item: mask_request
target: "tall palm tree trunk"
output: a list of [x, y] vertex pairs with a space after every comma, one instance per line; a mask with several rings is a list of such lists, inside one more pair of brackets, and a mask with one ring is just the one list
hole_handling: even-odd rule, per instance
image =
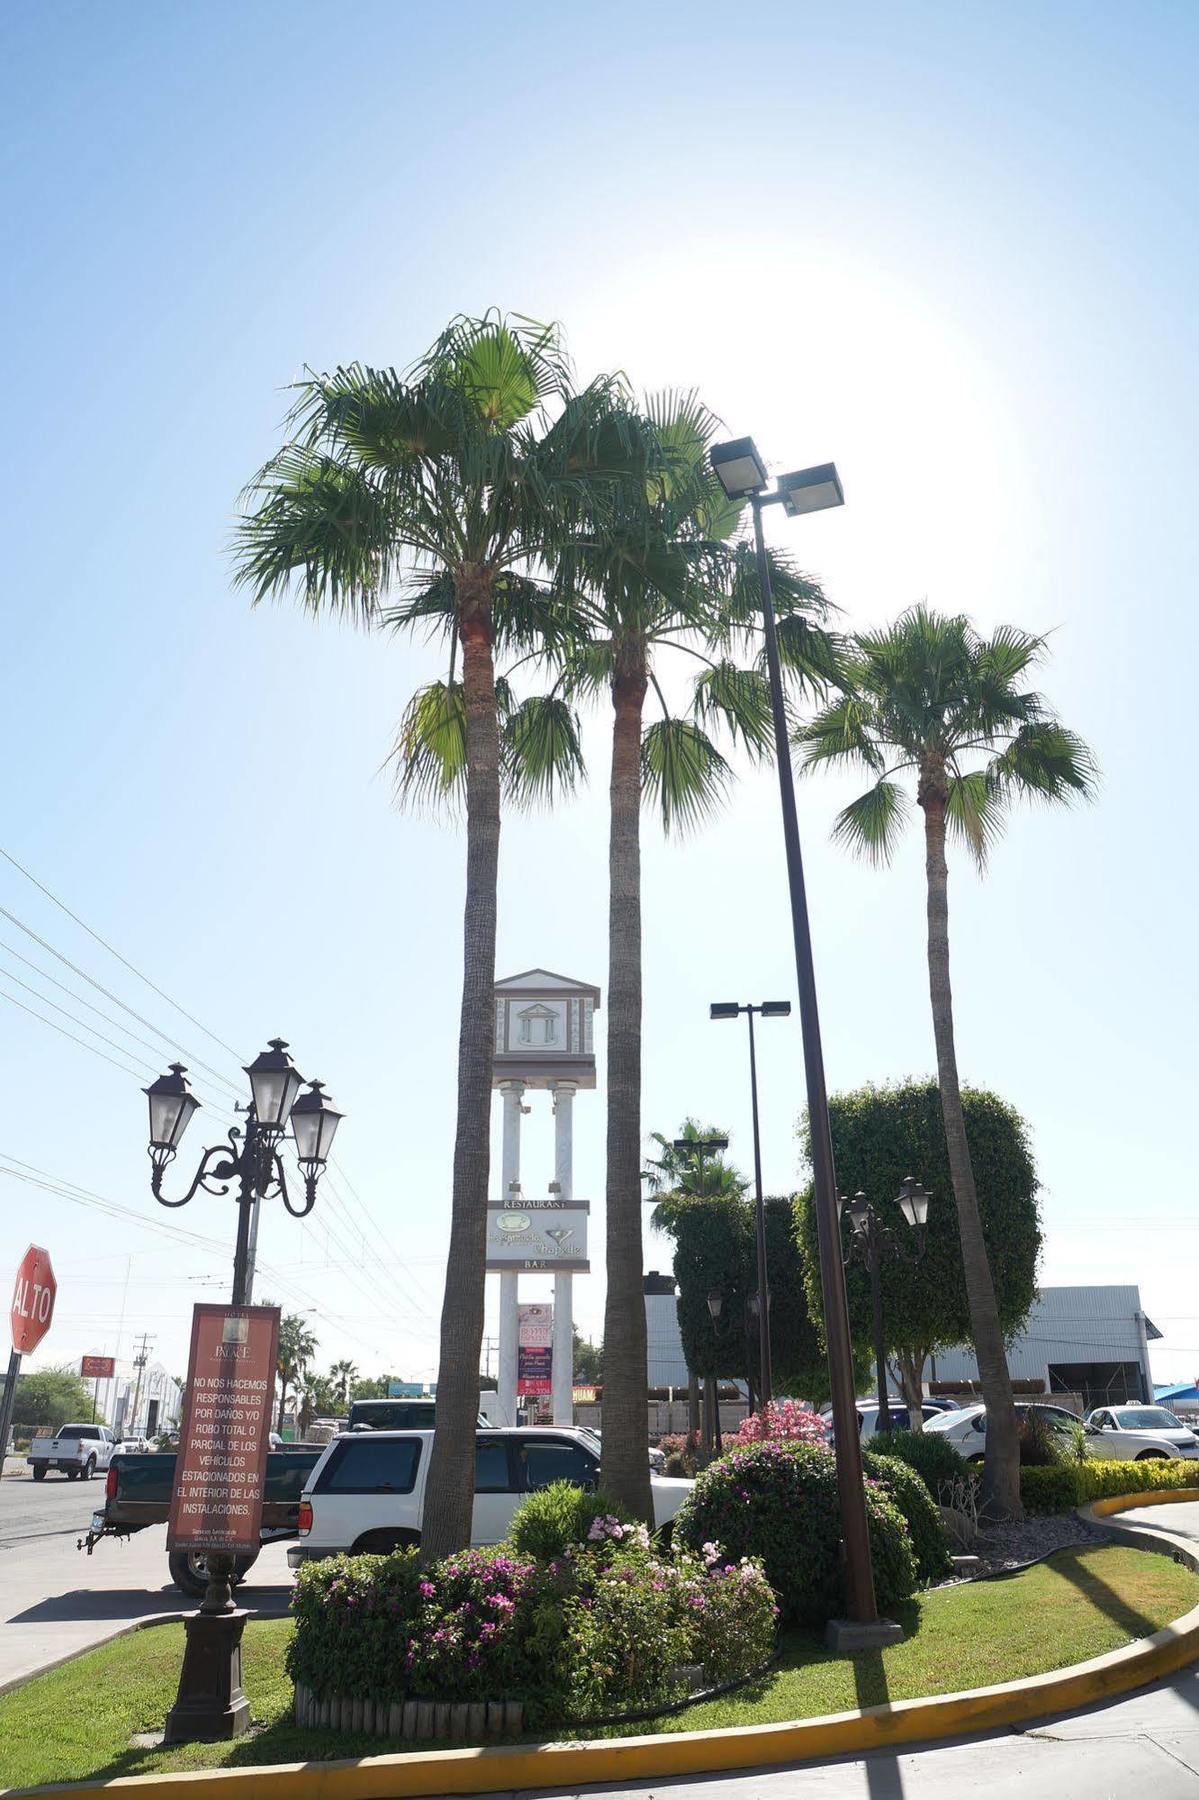
[[483, 1332], [491, 1096], [493, 1066], [495, 956], [500, 809], [499, 742], [494, 680], [490, 575], [473, 570], [457, 580], [466, 742], [467, 872], [464, 918], [464, 974], [460, 1021], [457, 1118], [453, 1171], [451, 1232], [441, 1319], [435, 1433], [424, 1509], [421, 1556], [431, 1561], [468, 1546], [471, 1537], [480, 1350]]
[[614, 723], [610, 794], [608, 1033], [606, 1183], [606, 1290], [602, 1419], [602, 1477], [605, 1488], [634, 1515], [653, 1525], [647, 1438], [647, 1350], [643, 1273], [641, 1170], [641, 1023], [642, 1001], [640, 865], [641, 752], [642, 712], [647, 685], [644, 650], [622, 649], [613, 682]]
[[982, 1508], [993, 1517], [1020, 1517], [1019, 1444], [1011, 1381], [979, 1210], [961, 1100], [954, 1034], [949, 961], [945, 798], [940, 791], [920, 794], [925, 820], [929, 980], [943, 1120], [957, 1212], [966, 1291], [987, 1423]]

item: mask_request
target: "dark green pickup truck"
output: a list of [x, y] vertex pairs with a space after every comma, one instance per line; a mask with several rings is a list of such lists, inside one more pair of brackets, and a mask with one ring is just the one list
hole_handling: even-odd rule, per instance
[[[91, 1554], [96, 1543], [106, 1537], [125, 1537], [148, 1526], [167, 1522], [175, 1477], [175, 1453], [118, 1454], [107, 1471], [104, 1508], [93, 1513], [90, 1528], [77, 1546]], [[260, 1542], [296, 1536], [300, 1497], [307, 1479], [325, 1446], [300, 1446], [268, 1453]], [[201, 1599], [207, 1586], [206, 1557], [201, 1553], [170, 1552], [168, 1560], [171, 1577], [183, 1593]], [[256, 1555], [238, 1559], [235, 1580], [241, 1582], [256, 1559]]]

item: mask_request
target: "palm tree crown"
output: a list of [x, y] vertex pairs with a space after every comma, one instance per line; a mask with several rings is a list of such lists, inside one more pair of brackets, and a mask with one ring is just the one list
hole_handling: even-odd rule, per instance
[[875, 862], [889, 861], [910, 811], [910, 794], [894, 777], [907, 774], [915, 778], [917, 804], [943, 806], [948, 833], [965, 843], [981, 867], [1012, 803], [1018, 797], [1058, 802], [1087, 797], [1094, 791], [1097, 769], [1086, 743], [1062, 725], [1041, 694], [1022, 686], [1023, 677], [1045, 656], [1046, 638], [1004, 626], [985, 639], [964, 615], [946, 616], [918, 605], [882, 631], [856, 635], [845, 659], [844, 692], [793, 733], [804, 768], [827, 763], [861, 767], [876, 777], [872, 786], [839, 813], [833, 836]]

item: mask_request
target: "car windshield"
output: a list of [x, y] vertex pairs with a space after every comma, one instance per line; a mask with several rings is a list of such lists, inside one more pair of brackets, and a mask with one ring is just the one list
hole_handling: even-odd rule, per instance
[[1178, 1430], [1186, 1428], [1174, 1414], [1165, 1408], [1153, 1407], [1132, 1408], [1127, 1407], [1115, 1409], [1115, 1417], [1120, 1428], [1135, 1430]]

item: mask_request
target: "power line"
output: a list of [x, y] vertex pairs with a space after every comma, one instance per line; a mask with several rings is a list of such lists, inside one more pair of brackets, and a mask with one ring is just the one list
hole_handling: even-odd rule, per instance
[[0, 847], [0, 854], [29, 881], [97, 942], [152, 990], [220, 1047], [240, 1062], [239, 1054], [213, 1033], [118, 951], [30, 872], [9, 852]]
[[[173, 1037], [164, 1032], [73, 962], [9, 910], [0, 905], [0, 914], [90, 985], [158, 1036], [171, 1048], [190, 1058], [190, 1053]], [[199, 1058], [193, 1058], [195, 1066], [203, 1069], [236, 1094], [238, 1090], [232, 1082]], [[0, 855], [6, 854], [0, 849]]]
[[0, 997], [61, 1034], [90, 1051], [137, 1081], [144, 1079], [143, 1075], [116, 1060], [67, 1030], [10, 995], [0, 992]]
[[[115, 1028], [125, 1033], [157, 1056], [159, 1052], [155, 1044], [133, 1032], [65, 984], [59, 981], [9, 944], [0, 941], [0, 950], [17, 960], [38, 975], [39, 979], [52, 985], [82, 1006], [93, 1012]], [[13, 974], [8, 979], [19, 980]]]

